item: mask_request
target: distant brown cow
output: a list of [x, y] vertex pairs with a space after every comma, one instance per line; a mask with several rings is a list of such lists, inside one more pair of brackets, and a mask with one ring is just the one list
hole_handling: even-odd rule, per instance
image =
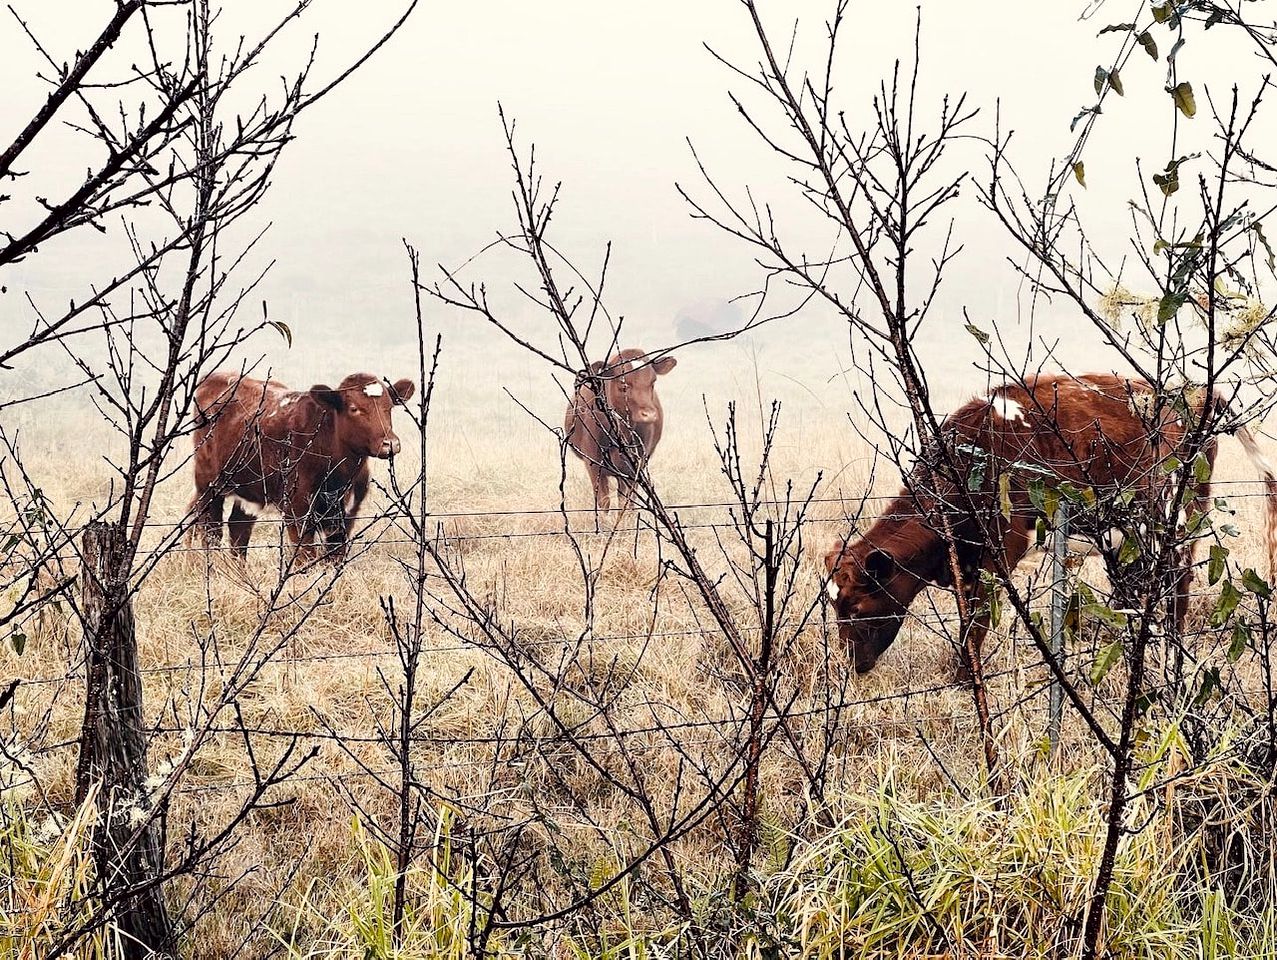
[[[1040, 511], [1030, 502], [1031, 481], [1047, 474], [1107, 494], [1132, 490], [1145, 508], [1168, 512], [1174, 478], [1162, 467], [1180, 450], [1185, 430], [1178, 416], [1167, 411], [1156, 426], [1145, 421], [1151, 389], [1147, 382], [1091, 373], [1076, 378], [1056, 375], [1029, 378], [1025, 386], [1005, 383], [984, 397], [970, 401], [947, 418], [943, 427], [960, 457], [959, 470], [967, 475], [969, 494], [941, 482], [939, 490], [928, 494], [924, 467], [915, 467], [908, 485], [859, 539], [849, 543], [840, 540], [825, 558], [841, 637], [851, 649], [858, 673], [870, 670], [895, 638], [912, 601], [928, 584], [951, 585], [949, 550], [943, 535], [923, 518], [945, 509], [952, 527], [964, 580], [978, 597], [978, 570], [996, 570], [995, 559], [982, 549], [983, 543], [1001, 541], [1002, 563], [1011, 570], [1028, 552]], [[1236, 432], [1251, 460], [1261, 472], [1267, 488], [1267, 539], [1271, 555], [1277, 533], [1277, 477], [1256, 447], [1251, 431], [1242, 426]], [[1092, 521], [1093, 529], [1078, 529], [1082, 517], [1072, 531], [1112, 557], [1120, 547], [1121, 533], [1105, 520]], [[1191, 547], [1180, 558], [1181, 574], [1174, 606], [1174, 619], [1182, 626], [1193, 575]], [[1210, 491], [1209, 480], [1197, 485], [1192, 509], [1205, 510]], [[979, 522], [960, 508], [968, 497], [992, 533], [987, 539]], [[1005, 476], [1011, 516], [1004, 517], [1000, 476]], [[977, 652], [988, 623], [976, 621], [974, 638]], [[1213, 467], [1216, 450], [1213, 440], [1204, 452]]]
[[669, 356], [649, 360], [645, 351], [631, 348], [620, 351], [606, 362], [595, 361], [589, 369], [603, 381], [607, 403], [621, 422], [621, 430], [615, 430], [601, 400], [584, 375], [578, 378], [575, 394], [567, 409], [565, 423], [567, 442], [573, 451], [584, 463], [591, 482], [597, 509], [605, 511], [610, 508], [611, 479], [616, 477], [619, 495], [627, 504], [632, 494], [633, 479], [650, 458], [662, 435], [663, 411], [655, 390], [657, 376], [666, 374], [676, 366], [676, 358]]
[[404, 379], [392, 384], [364, 372], [346, 377], [336, 389], [319, 384], [306, 391], [291, 391], [277, 380], [260, 381], [229, 372], [215, 372], [200, 382], [195, 391], [198, 424], [194, 434], [194, 474], [196, 491], [190, 507], [205, 543], [219, 543], [225, 497], [233, 500], [227, 524], [232, 548], [244, 557], [256, 517], [267, 505], [281, 510], [291, 540], [309, 557], [316, 534], [323, 536], [329, 557], [339, 560], [345, 554], [349, 525], [366, 495], [369, 483], [368, 457], [391, 458], [401, 449], [391, 425], [392, 404], [402, 404], [414, 394], [414, 382]]

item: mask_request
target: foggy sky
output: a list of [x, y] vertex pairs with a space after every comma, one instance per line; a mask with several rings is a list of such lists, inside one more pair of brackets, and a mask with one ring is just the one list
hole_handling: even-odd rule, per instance
[[[260, 294], [300, 329], [350, 329], [358, 339], [402, 337], [410, 310], [401, 237], [420, 247], [425, 265], [460, 263], [514, 222], [498, 101], [517, 122], [522, 145], [535, 141], [543, 175], [564, 184], [554, 237], [585, 268], [597, 266], [605, 241], [614, 244], [608, 303], [650, 347], [674, 341], [672, 322], [680, 310], [758, 289], [762, 277], [749, 248], [691, 216], [673, 184], [710, 199], [687, 144], [689, 139], [722, 187], [739, 200], [748, 184], [758, 199], [773, 204], [799, 246], [818, 253], [830, 233], [795, 200], [780, 165], [737, 114], [726, 93], [750, 88], [705, 52], [706, 43], [748, 70], [759, 56], [745, 10], [734, 0], [656, 0], [640, 4], [578, 0], [472, 0], [462, 3], [423, 2], [402, 33], [339, 90], [302, 118], [257, 221], [273, 223], [262, 256], [277, 261]], [[1095, 36], [1104, 23], [1145, 18], [1147, 4], [1109, 0], [1091, 19], [1079, 20], [1086, 3], [960, 2], [923, 3], [920, 116], [934, 117], [941, 97], [965, 92], [981, 112], [971, 132], [991, 136], [996, 112], [1016, 132], [1014, 158], [1032, 188], [1043, 184], [1051, 158], [1068, 149], [1070, 118], [1094, 100], [1094, 65], [1111, 61], [1122, 35]], [[1130, 225], [1126, 202], [1138, 188], [1132, 157], [1145, 154], [1151, 170], [1165, 162], [1165, 64], [1139, 56], [1124, 74], [1126, 99], [1112, 99], [1087, 155], [1088, 190], [1074, 190], [1097, 236], [1112, 235], [1118, 260]], [[1020, 286], [1004, 260], [1012, 252], [1000, 227], [971, 201], [969, 190], [951, 212], [966, 250], [952, 268], [925, 350], [946, 363], [977, 356], [960, 320], [964, 306], [985, 327], [997, 324], [1011, 340], [1029, 335]], [[869, 97], [895, 58], [911, 59], [915, 5], [880, 1], [852, 3], [836, 77], [851, 126], [868, 124]], [[403, 2], [319, 0], [270, 63], [276, 74], [291, 72], [319, 33], [316, 85], [355, 57], [402, 10]], [[44, 250], [7, 279], [11, 294], [0, 299], [0, 324], [6, 336], [26, 323], [26, 307], [12, 292], [27, 286], [53, 300], [94, 279], [84, 262], [55, 254], [96, 248], [101, 239], [84, 231]], [[0, 22], [0, 136], [6, 143], [44, 97], [29, 42], [9, 19]], [[91, 40], [114, 6], [105, 0], [18, 1], [17, 6], [55, 54], [68, 58]], [[97, 153], [63, 130], [32, 154], [33, 178], [55, 196], [72, 189]], [[800, 25], [794, 60], [817, 66], [829, 0], [772, 0], [762, 8], [783, 43], [795, 18]], [[1180, 53], [1180, 73], [1203, 85], [1231, 74], [1239, 47], [1195, 39]], [[221, 25], [222, 37], [261, 28], [273, 4], [230, 0]], [[972, 140], [955, 146], [946, 171], [984, 175], [986, 147]], [[817, 322], [806, 333], [816, 351], [845, 350], [845, 327]], [[1200, 116], [1183, 127], [1180, 152], [1209, 136], [1206, 98], [1199, 93]], [[1075, 320], [1066, 308], [1047, 308], [1038, 333], [1067, 334]], [[508, 260], [483, 261], [471, 276], [499, 284], [515, 275]], [[468, 322], [432, 305], [432, 323], [464, 339]], [[272, 73], [263, 69], [260, 82], [271, 90]]]

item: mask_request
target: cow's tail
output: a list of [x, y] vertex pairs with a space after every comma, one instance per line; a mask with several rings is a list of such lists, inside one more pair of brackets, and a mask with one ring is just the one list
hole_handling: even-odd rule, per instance
[[1252, 430], [1247, 426], [1243, 425], [1236, 430], [1236, 434], [1251, 462], [1259, 472], [1265, 487], [1265, 539], [1268, 561], [1268, 577], [1271, 584], [1277, 571], [1277, 475], [1272, 464], [1259, 448]]

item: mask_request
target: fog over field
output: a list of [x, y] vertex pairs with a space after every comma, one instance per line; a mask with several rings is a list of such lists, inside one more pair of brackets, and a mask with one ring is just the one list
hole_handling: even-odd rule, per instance
[[[687, 141], [727, 194], [772, 204], [784, 233], [815, 255], [828, 248], [832, 235], [784, 190], [784, 171], [728, 100], [728, 88], [759, 108], [746, 83], [708, 54], [705, 44], [747, 69], [756, 59], [745, 11], [732, 0], [624, 5], [577, 0], [530, 4], [487, 1], [424, 6], [368, 65], [301, 120], [253, 225], [272, 225], [248, 264], [273, 266], [250, 304], [292, 324], [297, 345], [255, 340], [271, 369], [287, 381], [340, 377], [351, 367], [389, 367], [410, 342], [411, 303], [401, 237], [419, 247], [426, 265], [458, 266], [513, 224], [510, 170], [496, 104], [517, 121], [521, 143], [536, 142], [542, 175], [564, 183], [554, 239], [583, 268], [597, 269], [605, 243], [614, 245], [606, 303], [626, 321], [625, 342], [654, 347], [678, 343], [677, 318], [723, 314], [723, 303], [760, 289], [763, 276], [746, 245], [693, 218], [675, 183], [699, 199], [712, 200]], [[1081, 20], [1073, 4], [1046, 4], [1029, 16], [1020, 0], [988, 0], [979, 4], [931, 3], [922, 12], [921, 113], [932, 116], [941, 95], [966, 91], [981, 113], [971, 130], [992, 137], [996, 116], [1014, 135], [1011, 154], [1032, 189], [1043, 183], [1052, 158], [1068, 147], [1071, 117], [1093, 100], [1092, 70], [1114, 47], [1097, 30], [1126, 16], [1110, 2]], [[978, 344], [964, 331], [963, 309], [977, 325], [997, 328], [1017, 360], [1031, 343], [1039, 363], [1052, 347], [1074, 369], [1121, 365], [1078, 329], [1073, 309], [1030, 298], [1006, 258], [1023, 260], [994, 219], [974, 202], [969, 183], [952, 211], [963, 252], [949, 270], [919, 349], [942, 391], [957, 398], [980, 387]], [[814, 305], [776, 331], [759, 331], [750, 350], [714, 343], [687, 350], [666, 391], [675, 409], [699, 407], [700, 382], [756, 361], [771, 390], [793, 376], [822, 403], [851, 409], [844, 372], [851, 362], [847, 327]], [[1139, 188], [1129, 157], [1167, 121], [1145, 101], [1109, 99], [1116, 121], [1100, 125], [1088, 155], [1087, 190], [1072, 190], [1098, 245], [1111, 229], [1110, 266], [1129, 255], [1127, 199]], [[23, 290], [46, 309], [79, 295], [121, 251], [114, 238], [85, 231], [57, 241], [10, 275], [0, 303], [0, 330], [13, 337], [33, 321]], [[865, 107], [896, 56], [909, 63], [915, 6], [880, 3], [853, 11], [839, 74], [842, 96]], [[341, 69], [398, 12], [399, 4], [369, 0], [356, 16], [338, 2], [319, 3], [261, 71], [300, 65], [315, 31], [320, 34], [314, 87]], [[503, 358], [526, 370], [516, 351], [469, 318], [431, 304], [428, 322], [446, 336], [441, 395], [445, 404], [460, 359], [482, 354], [493, 405], [506, 406]], [[61, 0], [21, 11], [56, 57], [86, 42], [108, 3]], [[14, 129], [43, 95], [34, 52], [16, 41], [0, 61], [0, 129]], [[65, 129], [41, 142], [28, 159], [32, 179], [57, 197], [97, 156]], [[469, 269], [495, 286], [496, 301], [536, 330], [536, 314], [508, 288], [522, 267], [511, 256], [490, 255]], [[806, 0], [764, 5], [773, 24], [801, 19], [796, 57], [817, 49], [828, 4]], [[961, 142], [944, 162], [977, 178], [987, 175], [986, 144]], [[251, 32], [280, 4], [230, 4], [220, 25], [225, 35], [238, 17]], [[1134, 91], [1163, 83], [1164, 64], [1134, 61], [1125, 83]], [[1203, 46], [1185, 48], [1183, 65], [1203, 82], [1224, 65], [1202, 62]], [[1186, 154], [1206, 132], [1201, 123], [1183, 134]], [[934, 249], [945, 228], [942, 220], [919, 242]]]

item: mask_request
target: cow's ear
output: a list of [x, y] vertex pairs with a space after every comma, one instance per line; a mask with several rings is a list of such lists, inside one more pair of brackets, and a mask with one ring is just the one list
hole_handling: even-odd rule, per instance
[[880, 549], [873, 549], [865, 558], [863, 562], [863, 569], [868, 576], [879, 584], [885, 584], [895, 573], [897, 569], [895, 558], [890, 554]]
[[676, 358], [672, 356], [666, 356], [656, 360], [651, 364], [656, 374], [661, 375], [669, 373], [677, 364]]
[[308, 393], [316, 401], [337, 411], [344, 410], [344, 400], [341, 392], [332, 388], [325, 384], [318, 384], [311, 387]]
[[414, 394], [415, 390], [415, 383], [410, 379], [405, 378], [397, 381], [391, 386], [391, 395], [392, 403], [400, 405], [404, 405]]

